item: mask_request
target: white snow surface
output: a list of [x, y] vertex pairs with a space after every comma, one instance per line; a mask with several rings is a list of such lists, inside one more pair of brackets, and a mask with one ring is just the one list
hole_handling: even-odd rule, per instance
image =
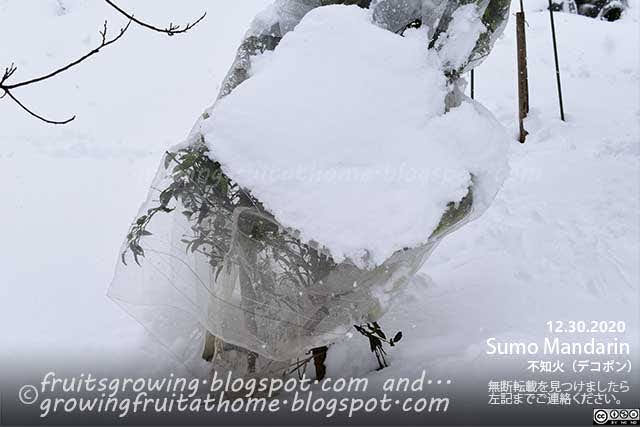
[[[567, 121], [560, 122], [548, 11], [536, 12], [526, 1], [531, 103], [527, 143], [509, 145], [510, 174], [486, 215], [445, 239], [422, 269], [423, 282], [410, 285], [404, 298], [380, 322], [387, 331], [403, 330], [404, 339], [389, 352], [392, 366], [380, 372], [366, 341], [356, 334], [347, 342], [332, 346], [328, 356], [329, 376], [364, 375], [374, 382], [401, 375], [414, 376], [426, 369], [432, 378], [471, 379], [493, 368], [505, 379], [504, 361], [486, 357], [484, 341], [491, 336], [521, 340], [542, 338], [547, 320], [626, 320], [628, 328], [618, 339], [632, 341], [632, 362], [638, 367], [638, 311], [640, 272], [640, 91], [638, 7], [635, 1], [622, 22], [603, 22], [576, 15], [555, 14]], [[214, 100], [240, 40], [254, 15], [268, 4], [268, 0], [193, 0], [177, 8], [175, 1], [123, 0], [119, 3], [155, 23], [186, 22], [206, 9], [208, 18], [185, 37], [164, 37], [133, 27], [126, 37], [88, 62], [52, 80], [14, 93], [39, 112], [57, 117], [78, 114], [72, 125], [55, 127], [38, 122], [5, 98], [0, 101], [0, 188], [3, 228], [0, 249], [0, 368], [2, 375], [24, 372], [24, 365], [76, 375], [112, 368], [136, 370], [136, 374], [182, 372], [166, 351], [146, 336], [144, 330], [105, 296], [123, 238], [147, 193], [161, 157], [169, 145], [184, 139], [200, 112]], [[101, 2], [40, 0], [37, 4], [20, 0], [0, 0], [0, 48], [0, 64], [17, 63], [16, 79], [34, 77], [70, 61], [94, 46], [105, 17], [113, 29], [125, 22]], [[512, 20], [490, 56], [476, 71], [476, 96], [514, 136], [517, 128], [515, 24]]]
[[[259, 60], [251, 78], [214, 106], [202, 129], [213, 157], [220, 162], [226, 174], [251, 192], [286, 226], [299, 230], [304, 240], [314, 240], [327, 247], [337, 260], [347, 257], [357, 262], [364, 259], [378, 265], [398, 250], [425, 243], [438, 224], [448, 204], [462, 200], [475, 177], [478, 214], [489, 205], [507, 174], [507, 148], [512, 139], [488, 111], [470, 100], [446, 114], [444, 100], [448, 90], [438, 54], [426, 49], [426, 31], [414, 32], [411, 37], [402, 37], [373, 25], [369, 11], [353, 6], [327, 6], [310, 11], [294, 31], [287, 34], [274, 52]], [[469, 38], [463, 30], [459, 38]], [[470, 14], [463, 9], [463, 18]]]

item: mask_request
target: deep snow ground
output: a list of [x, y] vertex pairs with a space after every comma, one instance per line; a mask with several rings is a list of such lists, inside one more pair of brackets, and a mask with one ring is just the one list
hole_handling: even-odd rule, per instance
[[[38, 122], [8, 102], [0, 102], [0, 175], [4, 221], [0, 265], [5, 273], [0, 286], [1, 357], [18, 361], [33, 360], [38, 364], [57, 355], [80, 359], [91, 366], [93, 356], [113, 360], [113, 354], [148, 357], [140, 348], [142, 329], [105, 296], [122, 240], [146, 193], [164, 150], [185, 138], [198, 115], [212, 102], [249, 21], [269, 0], [247, 0], [240, 2], [194, 1], [176, 8], [174, 1], [122, 1], [121, 5], [161, 27], [172, 21], [184, 23], [208, 11], [208, 18], [188, 35], [169, 37], [132, 26], [122, 40], [75, 69], [41, 85], [14, 93], [40, 114], [56, 118], [77, 114], [77, 120], [61, 128]], [[16, 79], [26, 79], [59, 67], [96, 46], [103, 21], [108, 18], [110, 31], [115, 32], [127, 21], [101, 2], [73, 0], [30, 2], [0, 0], [0, 64], [17, 64]], [[163, 350], [151, 347], [154, 354]]]
[[[393, 368], [370, 376], [415, 374], [419, 365], [441, 375], [495, 365], [481, 354], [488, 336], [542, 337], [547, 319], [622, 319], [628, 322], [627, 340], [637, 340], [640, 224], [640, 92], [638, 7], [623, 22], [607, 23], [569, 15], [556, 15], [568, 122], [559, 121], [548, 14], [532, 12], [527, 16], [532, 114], [526, 126], [531, 134], [525, 146], [514, 143], [510, 155], [512, 174], [485, 216], [444, 240], [422, 272], [431, 277], [411, 288], [402, 302], [382, 320], [386, 329], [404, 331], [405, 339], [392, 352]], [[93, 367], [94, 361], [108, 359], [122, 365], [140, 364], [158, 366], [170, 362], [136, 324], [105, 296], [122, 239], [145, 194], [164, 149], [185, 137], [198, 114], [211, 103], [249, 20], [268, 0], [192, 1], [179, 9], [166, 2], [120, 2], [152, 22], [185, 22], [207, 9], [208, 19], [186, 36], [169, 38], [135, 28], [120, 42], [66, 75], [15, 93], [38, 112], [56, 118], [77, 114], [76, 122], [63, 128], [45, 125], [25, 115], [14, 104], [0, 99], [0, 181], [3, 227], [0, 261], [3, 277], [0, 286], [0, 358], [3, 369], [25, 360], [49, 370], [62, 357]], [[106, 16], [113, 31], [124, 21], [101, 4], [67, 0], [65, 12], [58, 8], [59, 1], [23, 2], [19, 0], [0, 0], [0, 64], [17, 63], [16, 80], [37, 75], [85, 52], [97, 42], [97, 32]], [[516, 136], [515, 29], [512, 21], [487, 62], [477, 70], [476, 97]], [[363, 339], [355, 334], [351, 341], [335, 346], [329, 355], [330, 375], [367, 374], [376, 364]], [[360, 352], [369, 364], [345, 351]]]

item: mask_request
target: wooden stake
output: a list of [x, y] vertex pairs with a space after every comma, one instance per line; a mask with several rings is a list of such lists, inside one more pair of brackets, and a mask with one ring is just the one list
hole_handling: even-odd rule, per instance
[[316, 374], [316, 380], [320, 381], [324, 379], [326, 375], [326, 369], [325, 362], [327, 357], [328, 347], [324, 346], [325, 347], [321, 347], [312, 349], [312, 353], [313, 357]]
[[524, 127], [524, 120], [527, 116], [529, 111], [529, 98], [528, 81], [527, 58], [526, 44], [525, 23], [525, 15], [523, 11], [516, 13], [517, 41], [518, 85], [519, 115], [519, 126], [520, 130], [519, 135], [519, 139], [520, 143], [524, 143], [528, 134]]
[[551, 0], [549, 0], [549, 8], [551, 23], [553, 43], [555, 63], [556, 70], [557, 84], [559, 102], [560, 108], [561, 120], [565, 122], [565, 115], [564, 111], [563, 102], [561, 80], [559, 63], [557, 45], [555, 26], [553, 9]]

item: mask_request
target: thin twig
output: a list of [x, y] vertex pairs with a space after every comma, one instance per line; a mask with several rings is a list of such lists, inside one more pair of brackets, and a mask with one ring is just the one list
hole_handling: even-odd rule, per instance
[[0, 79], [0, 90], [2, 91], [1, 100], [6, 95], [24, 110], [35, 118], [50, 124], [66, 124], [74, 120], [76, 116], [60, 121], [48, 119], [36, 113], [19, 101], [11, 91], [14, 89], [40, 82], [53, 77], [75, 66], [96, 54], [103, 48], [112, 44], [119, 40], [129, 28], [131, 21], [124, 27], [120, 29], [119, 34], [111, 39], [107, 39], [107, 21], [105, 21], [103, 28], [100, 32], [101, 38], [101, 42], [99, 46], [80, 58], [72, 62], [45, 75], [16, 83], [10, 84], [5, 83], [16, 72], [17, 68], [13, 63], [5, 69], [2, 79]]
[[171, 23], [170, 23], [168, 27], [163, 29], [152, 25], [145, 22], [136, 18], [131, 14], [127, 12], [118, 6], [111, 0], [105, 0], [106, 3], [133, 22], [148, 29], [158, 32], [164, 33], [170, 36], [187, 32], [198, 24], [206, 17], [207, 13], [205, 12], [201, 17], [191, 24], [187, 23], [184, 27]]
[[7, 95], [17, 104], [24, 110], [31, 115], [39, 119], [44, 122], [51, 124], [62, 125], [66, 124], [74, 120], [76, 116], [75, 115], [68, 119], [62, 121], [58, 121], [47, 119], [39, 115], [31, 110], [23, 104], [9, 91], [5, 91], [6, 96]]
[[97, 53], [103, 48], [108, 46], [116, 42], [123, 36], [130, 26], [131, 22], [127, 23], [125, 27], [121, 28], [119, 34], [111, 40], [106, 40], [107, 32], [107, 21], [105, 21], [103, 28], [104, 29], [99, 32], [102, 38], [101, 43], [99, 46], [80, 58], [48, 74], [32, 79], [9, 85], [4, 85], [4, 78], [0, 87], [0, 88], [5, 90], [11, 90], [23, 86], [39, 82], [46, 79], [53, 77], [86, 60]]
[[2, 85], [6, 80], [12, 76], [15, 72], [17, 68], [13, 62], [9, 67], [5, 68], [5, 72], [2, 79], [0, 81], [0, 85]]

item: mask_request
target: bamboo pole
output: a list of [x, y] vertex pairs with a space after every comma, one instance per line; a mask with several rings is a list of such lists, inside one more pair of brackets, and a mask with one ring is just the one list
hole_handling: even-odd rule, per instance
[[563, 103], [562, 90], [560, 70], [559, 63], [555, 26], [553, 9], [551, 0], [549, 0], [549, 10], [551, 23], [553, 43], [555, 63], [557, 82], [557, 86], [559, 102], [561, 118], [562, 121], [565, 121], [565, 116]]

